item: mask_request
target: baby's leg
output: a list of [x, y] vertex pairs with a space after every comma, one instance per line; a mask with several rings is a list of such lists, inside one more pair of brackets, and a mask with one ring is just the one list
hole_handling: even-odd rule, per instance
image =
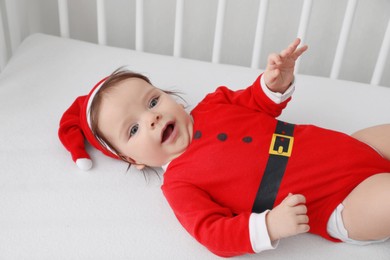
[[344, 225], [348, 233], [349, 238], [356, 240], [378, 240], [390, 237], [390, 173], [384, 173], [371, 176], [356, 187], [346, 198], [343, 202], [344, 208], [342, 215]]
[[383, 124], [385, 125], [380, 125], [364, 129], [352, 134], [352, 138], [353, 137], [367, 144], [368, 144], [378, 150], [386, 159], [390, 160], [390, 124]]

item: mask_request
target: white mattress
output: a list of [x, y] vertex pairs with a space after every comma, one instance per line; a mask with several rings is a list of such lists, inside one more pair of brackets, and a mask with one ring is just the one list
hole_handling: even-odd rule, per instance
[[[234, 89], [247, 87], [261, 71], [241, 67], [221, 65], [143, 53], [122, 49], [108, 47], [72, 40], [39, 34], [31, 36], [24, 41], [0, 76], [0, 259], [219, 259], [199, 244], [181, 227], [171, 211], [160, 190], [161, 180], [155, 176], [149, 176], [146, 181], [144, 176], [135, 170], [126, 171], [127, 165], [119, 161], [107, 158], [90, 148], [94, 163], [93, 169], [87, 172], [79, 170], [57, 138], [57, 130], [60, 117], [76, 96], [86, 94], [97, 81], [122, 65], [128, 65], [134, 70], [148, 75], [154, 84], [165, 89], [177, 89], [185, 93], [184, 97], [191, 106], [219, 85], [226, 85]], [[298, 75], [296, 94], [281, 118], [296, 123], [311, 123], [350, 133], [361, 128], [375, 124], [390, 122], [390, 89], [350, 82]], [[236, 257], [241, 259], [390, 259], [390, 241], [382, 244], [361, 247], [344, 244], [335, 244], [309, 233], [280, 241], [278, 249], [255, 255]]]

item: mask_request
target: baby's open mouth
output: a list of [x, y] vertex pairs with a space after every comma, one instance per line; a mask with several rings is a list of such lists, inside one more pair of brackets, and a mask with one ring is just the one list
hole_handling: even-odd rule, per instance
[[162, 139], [161, 141], [162, 143], [164, 142], [170, 137], [173, 132], [175, 126], [174, 123], [168, 123], [163, 131], [162, 135]]

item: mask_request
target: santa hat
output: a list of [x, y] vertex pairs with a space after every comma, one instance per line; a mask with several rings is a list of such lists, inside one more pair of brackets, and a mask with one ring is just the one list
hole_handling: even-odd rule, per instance
[[92, 145], [106, 155], [119, 160], [119, 156], [111, 148], [107, 146], [103, 140], [96, 138], [91, 129], [91, 122], [89, 110], [93, 100], [96, 94], [107, 78], [105, 78], [97, 83], [93, 88], [88, 95], [77, 97], [71, 106], [66, 110], [61, 119], [58, 134], [62, 143], [71, 154], [73, 160], [81, 170], [89, 170], [92, 166], [92, 161], [85, 148], [85, 138]]

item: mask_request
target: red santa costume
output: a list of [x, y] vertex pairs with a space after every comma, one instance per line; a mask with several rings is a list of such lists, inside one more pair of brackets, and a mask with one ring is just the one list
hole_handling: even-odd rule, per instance
[[[163, 192], [177, 217], [186, 230], [211, 251], [218, 255], [229, 256], [258, 252], [275, 247], [269, 238], [265, 221], [267, 211], [281, 202], [289, 193], [302, 194], [306, 197], [311, 232], [333, 241], [339, 241], [328, 235], [327, 224], [331, 215], [349, 193], [360, 183], [371, 175], [390, 171], [390, 161], [383, 158], [372, 148], [345, 134], [309, 125], [294, 125], [281, 122], [276, 119], [289, 102], [295, 86], [291, 87], [282, 95], [268, 91], [261, 76], [246, 90], [234, 91], [221, 87], [208, 96], [191, 112], [194, 122], [193, 140], [184, 153], [170, 163], [164, 176]], [[60, 119], [59, 137], [80, 169], [87, 170], [92, 167], [92, 162], [84, 146], [84, 139], [106, 155], [118, 159], [118, 155], [92, 133], [89, 109], [95, 95], [105, 81], [103, 78], [86, 96], [79, 96]]]
[[[169, 164], [164, 175], [163, 192], [178, 219], [187, 231], [211, 251], [220, 256], [231, 256], [262, 251], [273, 247], [269, 239], [265, 223], [265, 215], [267, 211], [261, 212], [254, 210], [256, 201], [266, 195], [268, 186], [272, 185], [274, 169], [268, 170], [270, 158], [275, 152], [285, 159], [282, 173], [278, 181], [271, 207], [279, 204], [289, 193], [302, 194], [306, 197], [311, 233], [317, 234], [332, 241], [339, 241], [328, 235], [327, 223], [330, 216], [335, 209], [356, 186], [371, 175], [390, 171], [390, 161], [383, 158], [371, 147], [345, 134], [311, 125], [285, 125], [293, 126], [291, 133], [277, 132], [277, 125], [282, 124], [277, 119], [292, 97], [288, 97], [275, 102], [265, 93], [267, 89], [260, 84], [261, 76], [246, 90], [234, 91], [221, 87], [209, 95], [191, 112], [194, 122], [194, 136], [192, 142], [184, 153]], [[273, 148], [276, 142], [287, 142], [287, 147], [279, 147]], [[265, 181], [265, 171], [272, 178]], [[279, 161], [274, 166], [278, 167]]]

